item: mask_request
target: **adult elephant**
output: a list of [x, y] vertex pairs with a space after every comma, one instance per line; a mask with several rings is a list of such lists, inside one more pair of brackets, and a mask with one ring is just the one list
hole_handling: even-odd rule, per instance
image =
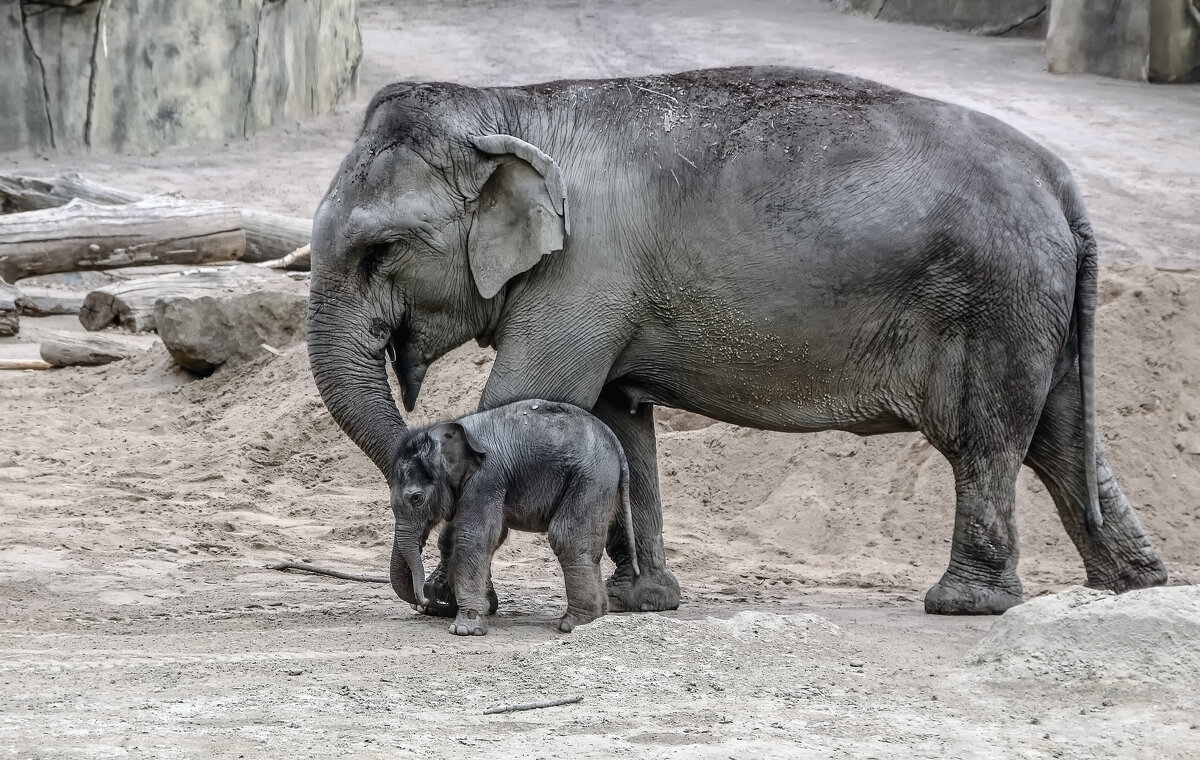
[[[1088, 584], [1118, 591], [1164, 583], [1167, 575], [1095, 441], [1092, 377], [1097, 266], [1095, 245], [1080, 195], [1066, 167], [1046, 150], [992, 117], [855, 78], [805, 68], [730, 68], [659, 76], [478, 89], [442, 83], [400, 83], [380, 90], [314, 219], [309, 333], [310, 367], [332, 417], [386, 474], [404, 424], [386, 381], [385, 356], [391, 359], [410, 412], [430, 362], [472, 338], [497, 350], [481, 409], [529, 397], [559, 400], [591, 409], [616, 432], [629, 456], [640, 576], [634, 576], [624, 530], [614, 527], [607, 547], [618, 568], [608, 583], [612, 610], [657, 610], [677, 607], [679, 586], [665, 564], [652, 406], [674, 406], [740, 425], [783, 431], [843, 430], [865, 435], [919, 430], [951, 462], [956, 482], [956, 514], [949, 568], [924, 599], [928, 613], [998, 613], [1021, 601], [1013, 496], [1022, 462], [1041, 476], [1085, 564]], [[426, 536], [397, 534], [392, 563], [394, 591], [414, 603], [407, 563]], [[428, 595], [449, 602], [445, 550]]]

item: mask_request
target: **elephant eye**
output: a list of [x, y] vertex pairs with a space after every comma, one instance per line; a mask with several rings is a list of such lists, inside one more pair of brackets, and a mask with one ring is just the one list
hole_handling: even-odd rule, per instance
[[414, 506], [420, 506], [424, 502], [425, 498], [422, 493], [415, 493], [410, 495], [409, 499], [410, 503]]

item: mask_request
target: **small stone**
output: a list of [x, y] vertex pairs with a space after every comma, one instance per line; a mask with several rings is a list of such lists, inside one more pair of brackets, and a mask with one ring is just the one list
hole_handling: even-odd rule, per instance
[[851, 660], [849, 663], [850, 667], [855, 668], [863, 668], [865, 663], [859, 660]]
[[298, 676], [302, 675], [304, 671], [301, 669], [297, 669], [293, 670], [289, 670], [286, 672], [288, 676]]

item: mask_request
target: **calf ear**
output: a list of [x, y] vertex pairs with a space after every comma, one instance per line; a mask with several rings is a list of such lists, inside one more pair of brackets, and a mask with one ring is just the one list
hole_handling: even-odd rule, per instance
[[481, 466], [485, 453], [473, 435], [458, 422], [446, 422], [433, 427], [429, 432], [431, 439], [437, 444], [451, 484], [457, 488]]

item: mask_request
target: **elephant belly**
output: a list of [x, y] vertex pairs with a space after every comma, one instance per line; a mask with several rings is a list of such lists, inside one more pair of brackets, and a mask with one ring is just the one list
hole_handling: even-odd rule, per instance
[[920, 391], [912, 347], [904, 367], [879, 357], [861, 356], [861, 349], [849, 344], [826, 346], [820, 351], [814, 351], [815, 340], [792, 345], [782, 340], [768, 341], [770, 351], [744, 346], [734, 355], [709, 342], [684, 345], [664, 340], [645, 356], [644, 362], [634, 358], [615, 383], [629, 398], [632, 404], [648, 403], [682, 409], [737, 425], [790, 432], [810, 432], [835, 429], [866, 435], [916, 430], [918, 411], [913, 404]]

